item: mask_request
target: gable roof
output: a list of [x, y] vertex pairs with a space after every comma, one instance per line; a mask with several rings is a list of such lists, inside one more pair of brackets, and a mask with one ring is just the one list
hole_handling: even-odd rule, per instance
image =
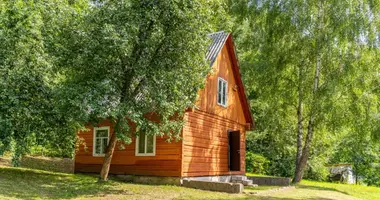
[[224, 45], [227, 39], [230, 34], [223, 31], [221, 31], [207, 35], [211, 38], [212, 42], [208, 48], [206, 55], [206, 58], [209, 62], [210, 60], [210, 66], [212, 66], [220, 52]]
[[231, 61], [233, 73], [239, 92], [238, 92], [241, 103], [243, 107], [243, 111], [246, 119], [249, 124], [251, 129], [255, 128], [254, 118], [253, 118], [250, 107], [247, 97], [245, 93], [245, 89], [242, 81], [241, 76], [239, 69], [239, 65], [234, 44], [231, 34], [223, 31], [219, 31], [208, 35], [212, 41], [206, 53], [206, 59], [210, 62], [210, 66], [214, 66], [213, 65], [215, 61], [222, 49], [226, 44]]

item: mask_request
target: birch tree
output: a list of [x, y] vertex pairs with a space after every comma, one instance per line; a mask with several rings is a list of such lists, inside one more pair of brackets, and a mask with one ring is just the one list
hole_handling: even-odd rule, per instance
[[353, 128], [355, 112], [351, 109], [352, 102], [361, 103], [355, 100], [357, 96], [351, 96], [353, 91], [365, 91], [376, 95], [374, 91], [360, 84], [363, 80], [374, 81], [378, 78], [378, 54], [379, 6], [373, 1], [343, 1], [265, 0], [260, 1], [244, 1], [230, 2], [232, 12], [236, 14], [242, 25], [236, 28], [237, 40], [242, 69], [242, 73], [251, 96], [258, 97], [252, 102], [255, 110], [259, 110], [257, 121], [258, 126], [261, 131], [279, 131], [272, 134], [291, 133], [288, 137], [293, 137], [296, 149], [294, 183], [299, 182], [302, 178], [313, 144], [314, 139], [323, 132], [333, 134], [339, 132], [341, 128]]

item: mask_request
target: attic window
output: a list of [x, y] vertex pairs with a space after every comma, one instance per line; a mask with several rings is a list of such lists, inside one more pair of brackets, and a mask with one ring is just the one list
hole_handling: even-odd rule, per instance
[[222, 106], [227, 107], [227, 103], [228, 99], [227, 100], [228, 94], [228, 82], [222, 78], [220, 77], [218, 77], [218, 85], [217, 92], [218, 90], [217, 97], [217, 104]]

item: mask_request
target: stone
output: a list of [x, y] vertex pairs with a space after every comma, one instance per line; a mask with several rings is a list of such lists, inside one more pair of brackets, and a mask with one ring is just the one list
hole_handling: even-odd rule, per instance
[[183, 180], [183, 182], [182, 186], [185, 187], [198, 189], [214, 191], [230, 193], [239, 193], [243, 192], [244, 188], [243, 184], [239, 183], [235, 183], [217, 182], [209, 181], [189, 180]]
[[235, 181], [241, 181], [246, 180], [246, 176], [232, 176], [231, 179], [233, 181], [237, 180]]
[[272, 177], [264, 177], [248, 176], [247, 179], [252, 180], [253, 184], [263, 185], [280, 186], [289, 186], [291, 182], [291, 180], [290, 178]]
[[181, 179], [178, 177], [165, 177], [147, 176], [128, 175], [116, 175], [115, 177], [120, 180], [128, 182], [138, 183], [156, 185], [181, 185]]
[[252, 181], [253, 180], [243, 180], [242, 183], [244, 186], [249, 186], [253, 184]]

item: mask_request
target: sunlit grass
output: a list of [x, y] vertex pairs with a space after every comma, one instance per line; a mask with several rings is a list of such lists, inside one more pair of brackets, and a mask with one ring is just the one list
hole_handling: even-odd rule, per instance
[[259, 186], [255, 187], [251, 186], [246, 186], [244, 189], [245, 192], [249, 192], [262, 191], [275, 189], [282, 188], [282, 186]]
[[273, 176], [260, 174], [252, 173], [246, 173], [246, 176], [250, 176], [263, 177], [275, 177]]
[[306, 188], [318, 190], [329, 190], [336, 191], [349, 195], [363, 199], [373, 200], [377, 200], [380, 199], [380, 188], [378, 187], [374, 187], [359, 185], [340, 184], [336, 183], [318, 182], [314, 181], [304, 180], [296, 187], [300, 188]]
[[152, 185], [136, 184], [121, 182], [114, 180], [110, 180], [104, 183], [97, 183], [97, 175], [72, 174], [58, 173], [27, 169], [23, 168], [17, 168], [0, 166], [0, 199], [97, 199], [101, 198], [108, 199], [192, 199], [244, 199], [248, 197], [243, 194], [229, 194], [217, 192], [205, 191], [169, 185]]
[[[272, 189], [279, 187], [267, 186], [260, 186], [256, 188], [247, 187], [245, 191], [249, 194], [230, 194], [218, 192], [205, 191], [169, 185], [154, 185], [136, 184], [121, 182], [115, 180], [111, 180], [105, 183], [97, 183], [97, 175], [56, 173], [22, 168], [17, 168], [0, 166], [0, 199], [99, 199], [152, 199], [156, 200], [163, 199], [241, 199], [278, 200], [282, 199], [291, 200], [303, 199], [310, 200], [322, 199], [337, 200], [348, 200], [357, 199], [351, 196], [354, 196], [363, 199], [379, 199], [380, 193], [380, 188], [372, 187], [315, 182], [311, 181], [304, 181], [294, 188], [271, 192]], [[249, 195], [250, 191], [260, 191], [265, 193], [257, 195]]]

